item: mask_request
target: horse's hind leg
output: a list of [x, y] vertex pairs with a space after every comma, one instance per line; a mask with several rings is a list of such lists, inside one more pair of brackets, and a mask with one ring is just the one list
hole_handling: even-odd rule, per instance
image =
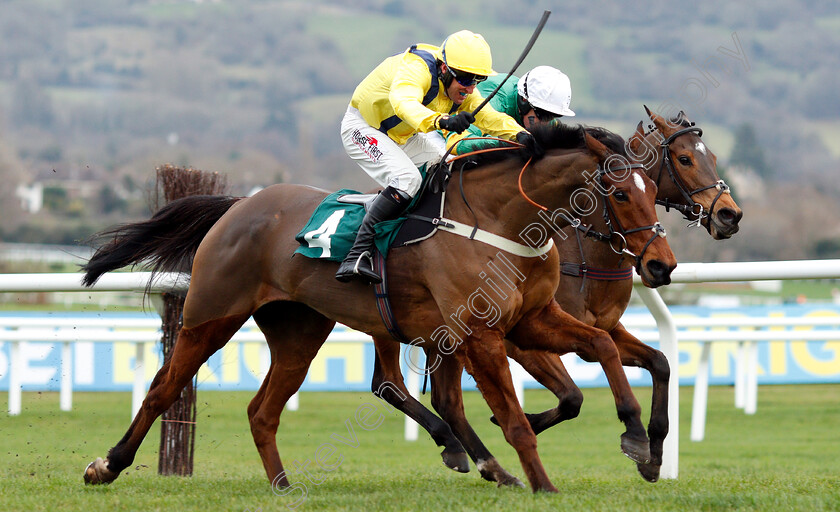
[[411, 396], [404, 384], [403, 376], [401, 372], [399, 356], [400, 352], [399, 345], [393, 341], [373, 337], [376, 353], [373, 376], [371, 385], [373, 394], [396, 408], [414, 420], [428, 432], [437, 445], [445, 447], [441, 454], [444, 465], [456, 471], [464, 473], [469, 472], [470, 466], [463, 447], [453, 433], [449, 425], [436, 416], [418, 401]]
[[299, 388], [306, 376], [309, 366], [336, 323], [303, 304], [290, 302], [274, 302], [260, 308], [254, 315], [255, 320], [266, 337], [271, 352], [271, 366], [258, 392], [249, 405], [248, 414], [252, 435], [269, 480], [276, 487], [288, 487], [289, 483], [277, 450], [276, 436], [280, 415], [288, 400]]
[[668, 385], [670, 378], [670, 366], [663, 353], [643, 343], [627, 331], [620, 323], [610, 334], [618, 349], [624, 366], [638, 366], [648, 370], [652, 378], [652, 397], [650, 419], [648, 426], [648, 434], [650, 441], [651, 462], [647, 464], [638, 463], [637, 467], [641, 475], [650, 482], [654, 482], [658, 480], [662, 462], [664, 440], [669, 430], [668, 403]]
[[195, 327], [181, 329], [169, 359], [157, 373], [144, 400], [140, 409], [125, 435], [109, 452], [105, 460], [98, 458], [87, 466], [84, 475], [84, 481], [89, 484], [109, 483], [117, 478], [121, 471], [131, 465], [138, 449], [154, 421], [174, 403], [184, 387], [195, 375], [199, 368], [213, 353], [226, 344], [236, 331], [240, 328], [250, 315], [245, 314], [208, 321]]
[[[545, 430], [563, 421], [578, 417], [583, 401], [583, 394], [573, 381], [558, 355], [548, 352], [535, 350], [527, 351], [521, 350], [511, 343], [507, 341], [505, 345], [508, 356], [516, 361], [532, 376], [541, 384], [555, 394], [559, 401], [558, 406], [552, 409], [536, 414], [525, 414], [536, 435]], [[498, 425], [495, 415], [490, 421]]]

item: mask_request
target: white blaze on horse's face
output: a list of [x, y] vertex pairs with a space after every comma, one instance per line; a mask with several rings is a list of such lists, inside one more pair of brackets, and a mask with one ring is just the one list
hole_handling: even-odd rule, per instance
[[646, 189], [646, 186], [643, 179], [640, 174], [641, 173], [635, 172], [633, 174], [634, 184], [644, 193]]
[[696, 142], [695, 149], [704, 155], [706, 155], [707, 151], [706, 147], [702, 141]]

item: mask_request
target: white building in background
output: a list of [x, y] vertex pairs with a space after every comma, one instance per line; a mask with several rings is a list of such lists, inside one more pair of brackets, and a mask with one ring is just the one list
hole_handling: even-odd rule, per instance
[[39, 181], [30, 185], [18, 185], [15, 192], [16, 196], [21, 200], [21, 208], [28, 213], [37, 213], [43, 208], [43, 185]]

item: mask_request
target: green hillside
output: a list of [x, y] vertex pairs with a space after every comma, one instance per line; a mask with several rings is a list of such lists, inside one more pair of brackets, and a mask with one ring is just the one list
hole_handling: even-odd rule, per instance
[[[326, 1], [48, 0], [12, 0], [3, 3], [0, 36], [0, 199], [9, 204], [18, 184], [94, 180], [125, 200], [124, 206], [105, 212], [94, 198], [85, 198], [76, 220], [92, 227], [146, 214], [141, 191], [156, 166], [167, 162], [228, 173], [237, 192], [280, 181], [304, 182], [329, 188], [370, 186], [368, 181], [345, 156], [336, 131], [352, 89], [380, 60], [416, 42], [439, 43], [447, 34], [465, 27], [483, 34], [492, 46], [495, 70], [506, 73], [519, 55], [545, 8], [553, 11], [548, 24], [518, 74], [543, 63], [560, 68], [570, 76], [577, 122], [602, 125], [628, 136], [644, 115], [643, 104], [665, 113], [683, 109], [704, 129], [706, 140], [725, 167], [733, 150], [735, 130], [749, 124], [769, 166], [764, 178], [774, 181], [805, 181], [834, 196], [840, 193], [835, 179], [840, 157], [840, 6], [830, 2], [776, 1], [749, 6], [720, 1], [691, 5], [657, 0], [643, 4], [488, 0], [478, 5], [459, 5], [439, 0], [417, 3], [378, 0]], [[40, 217], [67, 214], [59, 210], [27, 218], [10, 209], [0, 222], [0, 234], [7, 239], [20, 239], [20, 225], [48, 222]]]

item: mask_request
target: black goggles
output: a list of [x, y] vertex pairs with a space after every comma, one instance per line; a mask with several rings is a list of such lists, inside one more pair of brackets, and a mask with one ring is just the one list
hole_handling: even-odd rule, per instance
[[450, 73], [453, 77], [461, 86], [465, 87], [469, 87], [478, 83], [485, 81], [487, 78], [487, 76], [470, 73], [454, 69], [455, 68], [448, 68]]

